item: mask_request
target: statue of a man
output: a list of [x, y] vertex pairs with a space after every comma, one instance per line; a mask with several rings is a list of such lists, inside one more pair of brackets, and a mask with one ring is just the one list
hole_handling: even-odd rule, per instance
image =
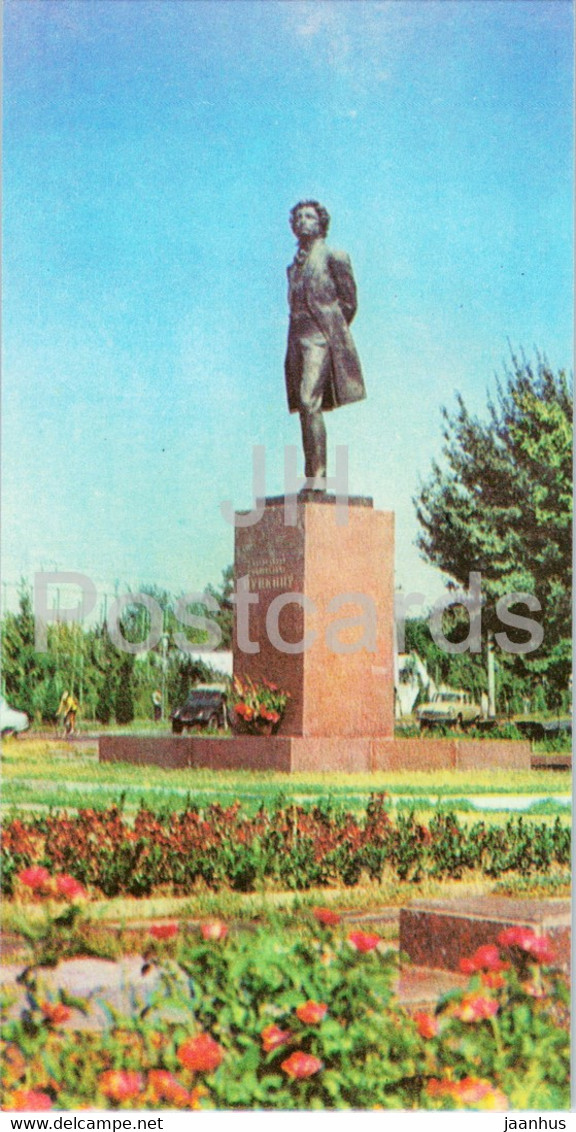
[[289, 410], [300, 415], [305, 462], [306, 488], [317, 491], [326, 491], [326, 430], [322, 412], [366, 397], [359, 359], [349, 327], [357, 310], [356, 287], [349, 258], [346, 253], [329, 248], [324, 241], [331, 220], [327, 210], [315, 200], [300, 201], [290, 212], [290, 223], [299, 243], [294, 261], [288, 268], [290, 319], [285, 371]]

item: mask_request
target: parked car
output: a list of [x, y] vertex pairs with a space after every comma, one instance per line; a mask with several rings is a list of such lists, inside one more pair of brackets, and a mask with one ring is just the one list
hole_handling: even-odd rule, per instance
[[560, 735], [565, 733], [571, 737], [572, 731], [572, 724], [571, 720], [567, 719], [560, 720], [559, 719], [542, 721], [534, 720], [521, 720], [515, 721], [515, 725], [524, 736], [532, 741], [536, 741]]
[[222, 685], [209, 685], [205, 684], [196, 686], [189, 694], [184, 704], [171, 714], [172, 724], [172, 730], [174, 734], [181, 734], [185, 728], [189, 730], [194, 727], [224, 728], [227, 723], [227, 708], [226, 687]]
[[26, 713], [12, 708], [6, 703], [4, 697], [0, 697], [0, 731], [2, 735], [17, 734], [27, 730], [29, 726], [29, 719]]
[[461, 690], [445, 690], [435, 693], [430, 701], [423, 704], [415, 711], [421, 728], [432, 727], [436, 725], [446, 725], [461, 727], [475, 723], [481, 716], [481, 707], [473, 701], [471, 693]]

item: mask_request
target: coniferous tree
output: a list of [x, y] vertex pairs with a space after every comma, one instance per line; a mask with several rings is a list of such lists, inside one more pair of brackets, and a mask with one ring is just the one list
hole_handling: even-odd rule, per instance
[[134, 655], [125, 653], [120, 663], [118, 671], [118, 683], [115, 698], [115, 715], [117, 723], [124, 724], [132, 722], [134, 718], [134, 702], [133, 685]]
[[[470, 415], [460, 395], [454, 415], [443, 409], [444, 433], [443, 462], [434, 462], [432, 473], [415, 502], [422, 531], [418, 543], [424, 557], [465, 588], [471, 571], [480, 571], [485, 602], [482, 615], [484, 631], [501, 629], [495, 608], [498, 599], [513, 592], [534, 594], [541, 604], [542, 613], [529, 615], [542, 623], [544, 640], [533, 654], [507, 655], [504, 659], [510, 670], [538, 673], [550, 689], [551, 700], [567, 684], [570, 668], [571, 606], [572, 443], [572, 395], [565, 372], [554, 373], [540, 356], [535, 365], [513, 354], [503, 382], [498, 382], [496, 400], [489, 401], [486, 421]], [[511, 640], [525, 641], [525, 633], [506, 628]], [[526, 617], [526, 607], [518, 604], [517, 613]]]

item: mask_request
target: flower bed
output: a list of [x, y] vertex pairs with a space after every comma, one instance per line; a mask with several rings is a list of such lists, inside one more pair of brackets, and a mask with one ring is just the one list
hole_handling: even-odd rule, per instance
[[525, 875], [557, 868], [568, 871], [570, 856], [570, 832], [558, 819], [552, 826], [512, 817], [503, 827], [488, 826], [482, 820], [465, 829], [451, 813], [437, 813], [427, 825], [417, 822], [412, 812], [389, 818], [385, 795], [373, 795], [362, 818], [329, 803], [306, 806], [279, 804], [268, 809], [261, 808], [252, 818], [241, 813], [239, 802], [227, 808], [214, 804], [203, 810], [193, 807], [180, 812], [156, 813], [141, 808], [131, 824], [116, 806], [103, 811], [83, 810], [73, 817], [57, 814], [7, 822], [2, 834], [2, 858], [5, 893], [13, 893], [15, 875], [36, 864], [52, 871], [69, 873], [81, 883], [108, 896], [123, 894], [141, 896], [160, 890], [186, 895], [199, 884], [216, 889], [224, 885], [238, 891], [252, 891], [264, 883], [286, 889], [303, 889], [334, 884], [354, 886], [364, 877], [380, 881], [386, 868], [401, 880], [418, 880], [426, 876], [459, 878], [474, 869], [491, 878], [516, 870]]
[[285, 711], [290, 695], [265, 679], [262, 683], [256, 683], [247, 677], [243, 682], [238, 677], [234, 677], [230, 691], [229, 705], [230, 709], [230, 719], [233, 729], [241, 733], [261, 735], [276, 733]]
[[441, 999], [434, 1014], [419, 1012], [413, 1017], [397, 1004], [392, 991], [397, 959], [377, 934], [346, 930], [332, 910], [319, 908], [295, 930], [282, 921], [250, 933], [230, 933], [222, 922], [213, 920], [194, 933], [183, 933], [175, 923], [151, 931], [143, 971], [160, 973], [144, 1007], [128, 1018], [117, 1017], [106, 1034], [62, 1030], [74, 1003], [63, 994], [50, 1001], [34, 968], [24, 975], [28, 998], [20, 1017], [4, 1022], [2, 1052], [5, 1109], [149, 1108], [288, 1109], [559, 1109], [568, 1107], [568, 1035], [564, 1023], [566, 987], [545, 965], [551, 957], [550, 945], [523, 928], [502, 934], [498, 946], [483, 947], [462, 962], [470, 977], [469, 987]]

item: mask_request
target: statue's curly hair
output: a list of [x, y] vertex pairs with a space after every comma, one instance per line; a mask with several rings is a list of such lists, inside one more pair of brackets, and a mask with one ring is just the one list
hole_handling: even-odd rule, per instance
[[303, 207], [313, 207], [316, 211], [318, 216], [322, 237], [327, 234], [330, 223], [330, 216], [327, 210], [317, 200], [304, 200], [297, 203], [290, 211], [290, 224], [293, 232], [296, 214]]

